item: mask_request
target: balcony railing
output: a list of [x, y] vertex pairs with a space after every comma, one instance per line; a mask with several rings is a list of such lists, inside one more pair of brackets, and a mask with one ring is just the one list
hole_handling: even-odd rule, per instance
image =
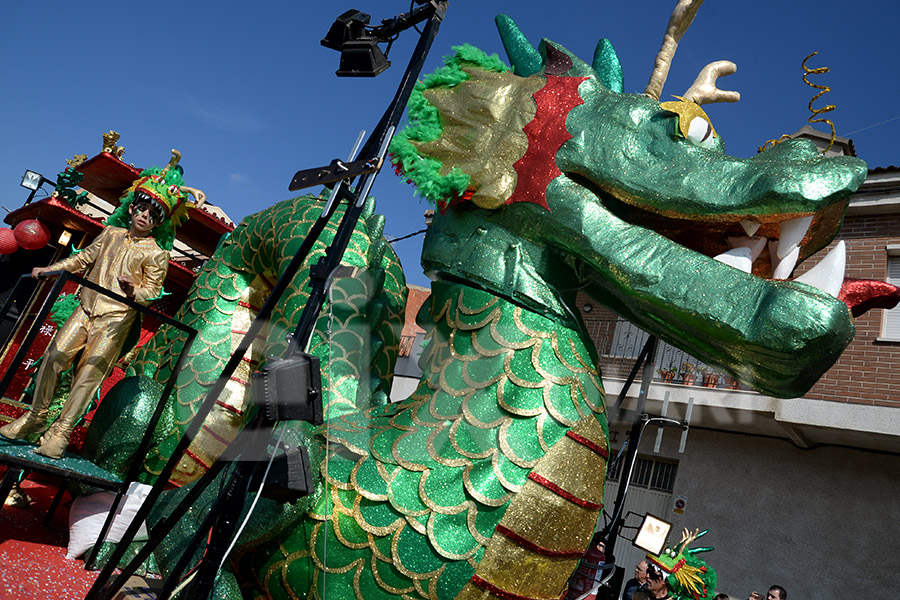
[[[598, 352], [601, 371], [604, 377], [626, 378], [633, 368], [648, 338], [649, 334], [623, 319], [590, 320], [586, 325], [590, 336], [594, 341]], [[736, 389], [742, 389], [740, 384], [720, 370], [706, 364], [687, 353], [664, 342], [660, 342], [657, 349], [654, 373], [654, 381], [666, 383]]]

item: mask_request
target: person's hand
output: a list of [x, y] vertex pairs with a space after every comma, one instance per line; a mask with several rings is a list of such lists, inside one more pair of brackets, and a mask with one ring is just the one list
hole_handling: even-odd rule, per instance
[[32, 269], [31, 276], [35, 278], [40, 278], [46, 273], [50, 272], [50, 269], [46, 267], [36, 267]]
[[127, 297], [132, 300], [135, 298], [135, 287], [133, 281], [129, 277], [123, 276], [117, 277], [117, 281], [120, 287], [126, 296]]
[[748, 599], [749, 600], [761, 600], [761, 596], [760, 595], [757, 591], [753, 591], [750, 595]]

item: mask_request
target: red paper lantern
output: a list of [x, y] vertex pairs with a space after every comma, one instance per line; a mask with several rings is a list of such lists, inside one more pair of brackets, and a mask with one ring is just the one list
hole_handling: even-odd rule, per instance
[[14, 229], [15, 239], [22, 248], [29, 250], [36, 250], [42, 248], [48, 244], [50, 239], [50, 232], [44, 224], [34, 218], [20, 222]]
[[0, 228], [0, 254], [10, 254], [18, 250], [19, 245], [15, 238], [15, 235], [12, 229], [5, 227]]

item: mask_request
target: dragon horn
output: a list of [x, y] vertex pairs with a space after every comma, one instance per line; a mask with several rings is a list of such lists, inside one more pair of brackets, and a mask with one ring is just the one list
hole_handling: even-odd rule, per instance
[[166, 170], [174, 167], [178, 164], [180, 160], [182, 155], [180, 151], [176, 149], [172, 149], [171, 152], [172, 156], [169, 161], [167, 165]]
[[537, 73], [543, 68], [543, 59], [539, 51], [532, 46], [513, 20], [509, 16], [501, 14], [494, 18], [505, 50], [515, 73], [520, 76], [527, 77]]
[[653, 72], [644, 93], [649, 97], [658, 101], [669, 71], [670, 66], [679, 42], [693, 20], [703, 0], [679, 0], [670, 18], [661, 48], [656, 58]]
[[677, 553], [681, 553], [685, 551], [690, 544], [699, 537], [708, 532], [706, 529], [701, 535], [699, 529], [696, 529], [693, 534], [685, 527], [680, 541], [677, 545], [675, 549]]
[[691, 86], [683, 95], [684, 100], [690, 100], [702, 105], [717, 102], [736, 102], [740, 100], [739, 92], [721, 90], [716, 87], [717, 78], [735, 73], [737, 68], [733, 62], [722, 60], [708, 64], [704, 67]]
[[604, 38], [599, 40], [595, 50], [593, 59], [592, 66], [599, 76], [602, 84], [612, 91], [620, 93], [624, 92], [624, 77], [622, 68], [616, 53], [611, 43], [608, 39]]

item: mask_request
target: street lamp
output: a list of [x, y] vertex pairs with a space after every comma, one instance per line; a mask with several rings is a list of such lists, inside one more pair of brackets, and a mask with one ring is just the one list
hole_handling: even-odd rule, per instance
[[36, 192], [43, 184], [49, 182], [41, 174], [27, 169], [22, 178], [20, 185], [25, 188], [31, 190], [31, 191], [25, 203], [26, 206], [31, 202]]

